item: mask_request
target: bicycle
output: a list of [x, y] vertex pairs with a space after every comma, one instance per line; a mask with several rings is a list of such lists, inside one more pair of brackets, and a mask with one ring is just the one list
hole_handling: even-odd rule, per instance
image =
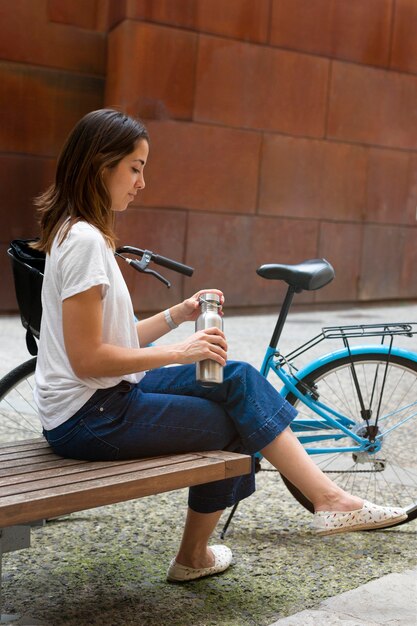
[[[395, 337], [401, 336], [410, 338], [417, 334], [417, 323], [395, 323], [324, 327], [320, 333], [287, 355], [280, 354], [278, 344], [295, 294], [305, 290], [309, 291], [321, 289], [334, 279], [333, 267], [325, 259], [313, 259], [297, 265], [262, 265], [256, 272], [264, 279], [285, 281], [288, 287], [261, 369], [265, 377], [276, 376], [282, 384], [280, 392], [299, 412], [291, 426], [308, 453], [314, 457], [324, 471], [330, 473], [333, 480], [352, 493], [380, 504], [400, 505], [407, 510], [408, 517], [404, 524], [417, 518], [417, 463], [415, 456], [417, 405], [417, 353], [394, 346]], [[9, 372], [0, 382], [0, 417], [4, 423], [3, 403], [8, 410], [8, 419], [14, 421], [17, 430], [34, 423], [36, 411], [32, 401], [27, 409], [27, 386], [34, 372], [36, 357]], [[295, 360], [313, 347], [328, 339], [341, 339], [342, 347], [313, 360], [298, 370]], [[143, 262], [127, 260], [140, 271], [154, 272], [146, 268], [149, 262], [165, 258], [136, 248], [124, 247], [125, 251], [142, 257]], [[283, 476], [285, 485], [294, 498], [309, 511], [313, 512], [312, 504]], [[352, 339], [378, 339], [380, 343], [352, 345]], [[224, 535], [236, 508], [234, 506], [223, 530]], [[259, 469], [262, 457], [257, 454], [257, 464]], [[166, 259], [171, 264], [176, 262]]]

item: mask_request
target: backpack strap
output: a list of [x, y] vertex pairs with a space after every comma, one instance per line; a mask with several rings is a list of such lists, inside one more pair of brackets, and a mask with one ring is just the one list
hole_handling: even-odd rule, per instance
[[38, 352], [38, 347], [35, 338], [29, 326], [26, 331], [26, 345], [29, 352], [32, 356], [36, 356]]

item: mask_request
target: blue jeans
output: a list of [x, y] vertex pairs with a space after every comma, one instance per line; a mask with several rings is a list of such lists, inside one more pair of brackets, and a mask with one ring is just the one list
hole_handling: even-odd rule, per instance
[[[136, 385], [123, 381], [114, 387], [96, 391], [88, 402], [66, 422], [44, 434], [54, 451], [61, 456], [89, 460], [108, 460], [140, 458], [170, 454], [221, 449], [253, 455], [271, 442], [295, 418], [296, 412], [258, 371], [247, 363], [230, 361], [224, 369], [224, 383], [207, 389], [195, 381], [195, 365], [176, 366], [152, 370]], [[252, 494], [255, 489], [254, 466], [253, 461], [251, 474], [191, 487], [189, 493], [189, 506], [197, 512], [208, 513], [223, 509]]]

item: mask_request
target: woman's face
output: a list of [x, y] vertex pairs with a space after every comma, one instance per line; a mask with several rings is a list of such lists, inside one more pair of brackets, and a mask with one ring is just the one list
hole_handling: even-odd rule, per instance
[[144, 174], [144, 168], [148, 157], [149, 147], [147, 140], [140, 140], [136, 145], [134, 151], [123, 158], [115, 167], [104, 169], [103, 179], [111, 198], [111, 209], [114, 211], [124, 211], [132, 200], [133, 201], [138, 191], [145, 187]]

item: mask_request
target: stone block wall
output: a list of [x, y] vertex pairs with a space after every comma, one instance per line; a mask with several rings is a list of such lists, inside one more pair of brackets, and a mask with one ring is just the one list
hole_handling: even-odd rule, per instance
[[[118, 219], [119, 241], [149, 248], [192, 265], [197, 269], [192, 279], [166, 274], [174, 283], [170, 292], [152, 279], [126, 272], [136, 308], [145, 312], [167, 306], [204, 285], [224, 289], [229, 307], [274, 305], [283, 293], [279, 285], [258, 278], [254, 270], [262, 263], [294, 263], [309, 258], [325, 256], [335, 266], [337, 279], [320, 292], [301, 294], [299, 302], [357, 302], [417, 297], [417, 37], [417, 0], [184, 0], [15, 0], [12, 6], [4, 2], [0, 9], [0, 97], [3, 115], [0, 133], [1, 226], [0, 263], [6, 267], [4, 251], [10, 238], [32, 234], [34, 223], [31, 199], [52, 177], [55, 157], [69, 129], [84, 112], [103, 106], [115, 106], [145, 119], [151, 136], [151, 150], [146, 172], [147, 187]], [[0, 306], [7, 311], [15, 305], [7, 268]]]

